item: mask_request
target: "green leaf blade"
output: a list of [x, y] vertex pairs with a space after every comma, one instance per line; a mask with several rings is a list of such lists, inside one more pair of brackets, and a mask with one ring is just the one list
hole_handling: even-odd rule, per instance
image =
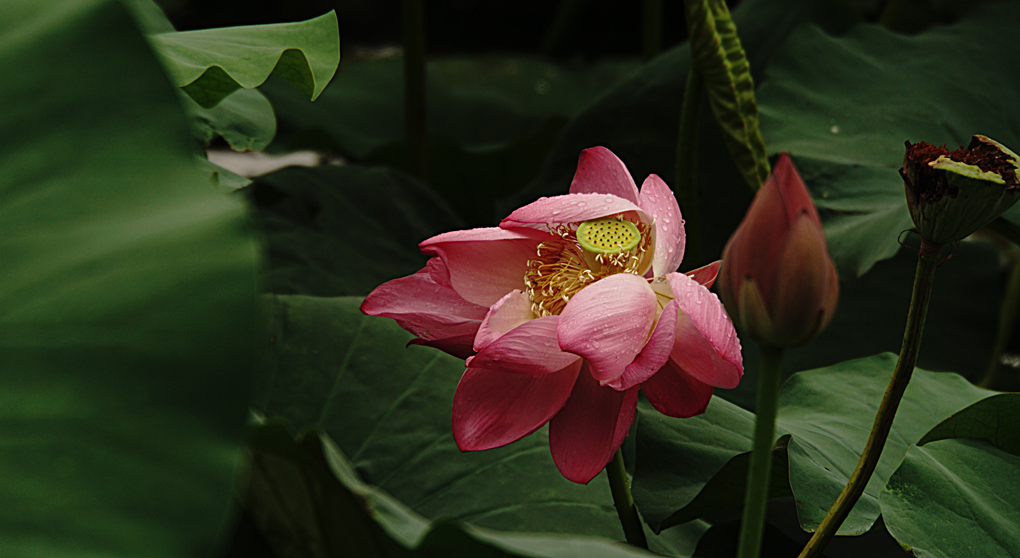
[[932, 442], [923, 447], [912, 447], [880, 496], [880, 502], [885, 523], [890, 533], [915, 556], [922, 558], [947, 558], [959, 556], [1010, 557], [1020, 555], [1020, 539], [1016, 535], [1016, 527], [1020, 521], [1020, 458], [980, 441], [951, 439]]
[[[811, 532], [818, 525], [853, 471], [866, 440], [895, 361], [895, 355], [888, 353], [793, 375], [782, 388], [776, 429], [779, 440], [774, 449], [773, 495], [793, 494], [801, 527]], [[634, 494], [639, 507], [652, 527], [664, 528], [742, 503], [747, 458], [753, 426], [753, 414], [719, 398], [713, 398], [705, 415], [688, 419], [656, 418], [649, 409], [643, 409], [638, 434]], [[876, 472], [861, 498], [840, 530], [841, 535], [863, 534], [879, 516], [878, 495], [909, 447], [931, 427], [954, 412], [994, 393], [973, 386], [960, 376], [916, 369]]]
[[292, 84], [311, 100], [315, 100], [334, 76], [340, 60], [338, 21], [334, 11], [322, 16], [302, 22], [152, 34], [148, 38], [163, 57], [173, 81], [204, 108], [211, 108], [239, 88], [251, 89], [260, 86], [271, 75], [277, 75]]
[[1016, 428], [1020, 421], [1020, 393], [1006, 393], [993, 396], [978, 402], [952, 415], [933, 428], [918, 442], [919, 446], [940, 440], [954, 438], [979, 438], [987, 440], [998, 448], [1014, 455], [1020, 455], [1020, 431]]
[[[259, 315], [256, 293], [257, 252], [241, 206], [211, 189], [193, 161], [193, 148], [176, 95], [126, 9], [117, 1], [44, 2], [19, 0], [0, 4], [0, 26], [7, 42], [0, 51], [0, 71], [10, 78], [1, 82], [0, 133], [15, 140], [0, 155], [0, 306], [0, 358], [5, 364], [0, 414], [13, 430], [3, 439], [0, 461], [6, 503], [0, 511], [0, 544], [10, 556], [195, 556], [210, 552], [226, 519], [234, 474], [240, 460]], [[125, 103], [102, 87], [113, 82], [131, 93], [135, 102]]]

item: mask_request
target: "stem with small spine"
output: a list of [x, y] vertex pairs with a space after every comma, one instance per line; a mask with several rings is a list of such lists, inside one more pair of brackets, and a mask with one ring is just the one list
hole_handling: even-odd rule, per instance
[[819, 556], [859, 499], [877, 465], [892, 425], [897, 409], [906, 389], [915, 366], [920, 345], [935, 273], [938, 265], [942, 246], [923, 239], [919, 253], [913, 288], [901, 350], [889, 384], [877, 412], [874, 424], [858, 463], [848, 482], [798, 557], [809, 558]]
[[685, 261], [691, 270], [702, 265], [701, 254], [700, 219], [697, 185], [697, 173], [699, 122], [699, 116], [703, 87], [703, 79], [692, 64], [688, 73], [679, 125], [676, 159], [676, 195], [683, 214], [686, 239]]
[[627, 542], [633, 546], [648, 550], [648, 545], [638, 512], [631, 493], [630, 486], [621, 450], [617, 450], [613, 460], [605, 467], [615, 505]]
[[756, 405], [756, 417], [752, 453], [748, 472], [744, 506], [738, 549], [738, 558], [755, 558], [759, 555], [770, 484], [772, 455], [778, 399], [781, 375], [780, 371], [783, 349], [763, 345], [760, 350], [762, 355]]

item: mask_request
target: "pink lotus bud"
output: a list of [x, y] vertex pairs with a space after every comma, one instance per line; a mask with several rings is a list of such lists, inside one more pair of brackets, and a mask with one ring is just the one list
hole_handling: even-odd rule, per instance
[[763, 344], [782, 348], [800, 345], [815, 337], [832, 319], [838, 301], [838, 278], [835, 267], [828, 253], [822, 228], [816, 209], [804, 183], [787, 155], [783, 154], [769, 177], [758, 192], [742, 222], [729, 240], [724, 250], [719, 280], [720, 295], [728, 311], [740, 329]]

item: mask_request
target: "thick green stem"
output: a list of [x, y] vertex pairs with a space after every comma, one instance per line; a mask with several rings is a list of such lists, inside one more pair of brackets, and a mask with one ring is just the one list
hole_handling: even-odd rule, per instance
[[424, 0], [402, 0], [402, 25], [404, 53], [404, 86], [405, 135], [408, 169], [423, 182], [428, 182], [428, 166], [426, 112], [426, 70], [424, 24]]
[[614, 502], [627, 542], [633, 546], [648, 550], [648, 545], [637, 509], [632, 496], [622, 453], [619, 449], [613, 459], [606, 467], [606, 471], [609, 481]]
[[577, 22], [585, 7], [585, 0], [560, 0], [554, 13], [550, 24], [541, 43], [539, 50], [542, 55], [552, 57], [564, 48], [573, 34]]
[[879, 460], [890, 431], [896, 412], [913, 372], [921, 342], [934, 276], [937, 267], [942, 246], [922, 239], [905, 330], [900, 353], [889, 384], [877, 412], [874, 424], [859, 461], [847, 484], [799, 556], [805, 558], [819, 556], [850, 512], [862, 494]]
[[748, 474], [738, 550], [738, 558], [755, 558], [759, 556], [771, 476], [772, 450], [774, 439], [778, 395], [781, 377], [780, 368], [783, 349], [763, 345], [761, 349], [762, 356], [756, 403], [756, 419], [751, 459]]
[[1014, 260], [1001, 307], [997, 332], [995, 342], [986, 373], [977, 385], [984, 388], [991, 389], [1002, 365], [1002, 356], [1012, 335], [1014, 322], [1020, 309], [1020, 252], [1014, 249], [1013, 254]]
[[679, 126], [676, 160], [676, 185], [675, 192], [685, 221], [686, 245], [684, 262], [690, 262], [684, 267], [692, 269], [702, 265], [701, 252], [700, 223], [697, 183], [698, 140], [699, 132], [699, 116], [703, 87], [703, 78], [692, 65], [688, 73]]
[[663, 4], [662, 0], [643, 0], [642, 7], [642, 56], [644, 60], [648, 60], [658, 55], [661, 50], [662, 42], [662, 18]]

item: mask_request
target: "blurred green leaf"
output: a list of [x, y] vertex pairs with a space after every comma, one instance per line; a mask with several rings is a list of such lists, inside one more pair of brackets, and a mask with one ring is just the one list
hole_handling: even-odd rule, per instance
[[[0, 134], [7, 140], [0, 154], [0, 269], [0, 360], [5, 364], [0, 410], [6, 429], [0, 459], [4, 505], [0, 511], [0, 542], [5, 556], [191, 557], [210, 554], [226, 518], [234, 473], [241, 457], [243, 424], [249, 402], [259, 315], [256, 296], [257, 253], [241, 206], [211, 189], [193, 161], [193, 146], [175, 92], [123, 4], [113, 0], [70, 1], [8, 0], [0, 4]], [[110, 83], [130, 97], [110, 94]]]
[[153, 33], [149, 38], [156, 50], [162, 57], [174, 82], [203, 108], [211, 108], [239, 88], [251, 89], [260, 85], [273, 73], [294, 86], [310, 100], [315, 100], [333, 77], [340, 60], [338, 21], [333, 11], [305, 22], [211, 29], [194, 31]]
[[930, 431], [917, 444], [923, 445], [943, 439], [956, 438], [979, 438], [987, 440], [1001, 450], [1020, 456], [1020, 431], [1016, 428], [1020, 421], [1020, 393], [1006, 393], [987, 398], [959, 411], [940, 423]]
[[[610, 60], [587, 65], [560, 64], [537, 58], [497, 56], [484, 56], [469, 58], [432, 60], [428, 68], [427, 108], [430, 162], [430, 184], [469, 226], [493, 225], [506, 215], [495, 208], [495, 201], [518, 191], [536, 176], [564, 123], [597, 97], [601, 91], [639, 65], [633, 60]], [[292, 89], [270, 80], [264, 89], [272, 100], [280, 118], [280, 140], [274, 145], [330, 151], [359, 162], [410, 170], [404, 140], [402, 64], [400, 58], [358, 59], [351, 57], [340, 67], [341, 85], [327, 89], [313, 108]]]
[[204, 147], [217, 137], [222, 137], [234, 151], [262, 151], [272, 140], [275, 135], [277, 123], [272, 106], [267, 98], [256, 89], [242, 89], [234, 92], [212, 108], [203, 108], [188, 95], [181, 95], [183, 107], [190, 118], [193, 134], [200, 144]]
[[463, 228], [463, 224], [437, 196], [413, 178], [393, 170], [349, 165], [345, 166], [292, 167], [263, 176], [243, 191], [258, 213], [258, 220], [267, 237], [270, 255], [270, 292], [307, 294], [321, 296], [364, 295], [385, 281], [414, 273], [425, 266], [426, 259], [417, 248], [418, 243], [441, 232]]
[[[624, 539], [605, 476], [601, 474], [587, 486], [564, 480], [551, 460], [545, 428], [504, 448], [463, 454], [454, 443], [450, 425], [452, 396], [464, 368], [463, 361], [429, 348], [405, 345], [413, 337], [388, 319], [363, 316], [358, 309], [361, 298], [319, 298], [299, 296], [275, 296], [273, 372], [265, 415], [286, 417], [292, 424], [316, 425], [332, 437], [366, 482], [388, 492], [415, 512], [431, 519], [442, 518], [459, 520], [478, 527], [511, 531], [556, 533]], [[653, 550], [676, 556], [689, 556], [706, 525], [696, 522], [652, 538]]]
[[[931, 370], [954, 371], [973, 380], [982, 377], [993, 345], [999, 306], [998, 248], [993, 242], [967, 242], [955, 247], [936, 275], [917, 366]], [[900, 350], [917, 258], [915, 252], [909, 249], [900, 251], [893, 259], [880, 262], [866, 275], [856, 280], [840, 282], [840, 299], [833, 321], [816, 339], [806, 345], [785, 351], [783, 365], [784, 373], [823, 367], [855, 358]], [[759, 363], [760, 350], [753, 340], [745, 336], [742, 340], [745, 375], [738, 388], [718, 392], [721, 396], [746, 408], [753, 408]], [[907, 245], [917, 245], [916, 235], [904, 235]]]
[[750, 67], [728, 7], [723, 0], [685, 0], [685, 6], [689, 32], [692, 63], [696, 71], [702, 76], [712, 109], [718, 123], [722, 128], [728, 150], [746, 182], [753, 190], [757, 190], [768, 176], [770, 168], [758, 123], [758, 113]]
[[210, 185], [222, 192], [231, 192], [244, 187], [250, 184], [252, 181], [244, 177], [211, 162], [203, 155], [195, 155], [194, 158], [197, 165], [205, 174]]
[[282, 424], [268, 423], [255, 428], [252, 441], [251, 476], [245, 497], [247, 510], [261, 523], [264, 532], [273, 537], [281, 555], [307, 557], [356, 556], [360, 558], [406, 557], [512, 557], [567, 558], [579, 556], [598, 558], [635, 558], [654, 555], [617, 542], [593, 538], [501, 532], [474, 527], [453, 521], [431, 522], [409, 509], [384, 491], [363, 483], [344, 454], [326, 435], [314, 430], [299, 435], [297, 442]]
[[1005, 558], [1020, 555], [1020, 539], [1016, 528], [1020, 521], [1020, 457], [1003, 451], [984, 442], [972, 440], [942, 440], [920, 447], [912, 446], [880, 496], [881, 509], [888, 531], [917, 558], [973, 556]]
[[[451, 139], [433, 137], [428, 143], [431, 188], [441, 196], [467, 227], [492, 226], [505, 216], [498, 213], [496, 201], [517, 191], [538, 173], [545, 155], [553, 144], [566, 119], [551, 118], [534, 130], [504, 146], [489, 150], [473, 152], [465, 150]], [[387, 144], [368, 155], [364, 162], [408, 169], [405, 143]]]
[[[567, 193], [581, 150], [598, 145], [608, 147], [621, 158], [639, 183], [649, 174], [655, 173], [671, 185], [675, 183], [676, 144], [680, 110], [691, 59], [689, 45], [683, 45], [661, 55], [609, 89], [566, 126], [539, 175], [524, 191], [507, 199], [499, 212], [504, 214], [541, 196]], [[701, 111], [698, 166], [699, 204], [701, 217], [704, 261], [685, 261], [682, 269], [691, 269], [718, 259], [729, 236], [741, 221], [753, 195], [728, 154], [725, 139], [706, 102]], [[842, 33], [861, 19], [856, 11], [838, 0], [746, 0], [732, 14], [748, 59], [752, 76], [760, 82], [763, 68], [791, 31], [802, 23], [811, 22], [833, 33]]]
[[[777, 423], [777, 436], [790, 435], [786, 450], [789, 469], [773, 473], [773, 495], [784, 493], [777, 479], [788, 475], [789, 488], [796, 502], [801, 527], [813, 531], [852, 473], [866, 440], [897, 356], [888, 353], [793, 375], [782, 388]], [[640, 406], [634, 488], [634, 496], [646, 520], [654, 527], [664, 528], [741, 502], [745, 484], [736, 480], [746, 477], [746, 461], [738, 462], [734, 459], [750, 450], [754, 415], [717, 397], [704, 415], [687, 419], [673, 419], [660, 415], [646, 405]], [[840, 535], [862, 534], [869, 529], [879, 515], [877, 496], [910, 445], [947, 415], [995, 392], [979, 389], [955, 374], [916, 370], [901, 404], [893, 428], [878, 465], [864, 493], [840, 529]], [[713, 492], [712, 497], [697, 498], [707, 487]], [[685, 509], [695, 505], [697, 513]]]
[[[638, 62], [626, 60], [605, 61], [590, 66], [562, 65], [538, 58], [480, 56], [469, 58], [430, 61], [428, 67], [427, 114], [429, 135], [451, 141], [467, 152], [485, 152], [504, 148], [510, 143], [532, 133], [550, 119], [573, 117], [598, 96], [601, 91], [637, 67]], [[280, 120], [281, 138], [292, 147], [328, 148], [343, 156], [361, 161], [378, 149], [401, 142], [404, 137], [404, 120], [402, 59], [394, 57], [369, 60], [350, 57], [340, 69], [338, 85], [328, 89], [313, 107], [291, 88], [271, 79], [263, 89], [272, 101]]]
[[904, 36], [875, 25], [860, 25], [844, 36], [837, 36], [810, 25], [795, 31], [770, 62], [758, 92], [762, 129], [771, 152], [788, 151], [805, 175], [822, 215], [830, 250], [843, 278], [858, 276], [898, 251], [897, 234], [912, 226], [904, 204], [903, 183], [897, 171], [902, 164], [905, 140], [947, 145], [951, 149], [967, 144], [973, 134], [983, 134], [1010, 146], [1020, 145], [1020, 113], [1012, 109], [1020, 104], [1020, 76], [1014, 70], [1020, 47], [1011, 35], [1020, 22], [1020, 4], [1013, 2], [978, 7], [959, 23], [935, 28], [915, 36]]

